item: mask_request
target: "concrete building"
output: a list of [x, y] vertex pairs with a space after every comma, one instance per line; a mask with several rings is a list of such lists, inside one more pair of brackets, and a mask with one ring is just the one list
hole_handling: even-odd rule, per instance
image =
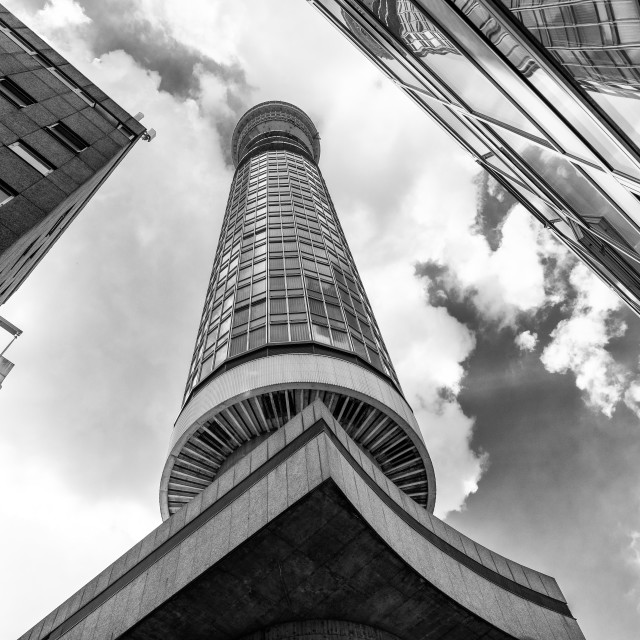
[[0, 316], [0, 328], [11, 336], [11, 340], [0, 352], [0, 389], [4, 380], [13, 368], [14, 364], [9, 360], [4, 355], [12, 344], [22, 333], [20, 329], [5, 319]]
[[0, 306], [13, 294], [140, 137], [150, 137], [145, 128], [0, 4]]
[[[309, 0], [331, 23], [453, 137], [551, 232], [596, 272], [635, 312], [640, 314], [640, 132], [638, 125], [638, 79], [640, 75], [640, 12], [637, 0], [552, 0], [384, 0]], [[432, 51], [425, 44], [437, 43]]]
[[20, 640], [209, 639], [428, 640], [584, 640], [554, 579], [518, 564], [472, 541], [434, 516], [435, 484], [432, 466], [420, 430], [399, 385], [317, 163], [320, 155], [319, 135], [310, 119], [298, 108], [284, 102], [267, 102], [252, 108], [238, 123], [233, 138], [235, 173], [196, 344], [184, 404], [175, 425], [159, 494], [164, 523], [29, 631]]

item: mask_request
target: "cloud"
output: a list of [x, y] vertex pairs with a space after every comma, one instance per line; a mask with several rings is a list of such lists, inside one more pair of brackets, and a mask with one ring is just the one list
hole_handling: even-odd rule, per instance
[[640, 418], [640, 380], [635, 380], [629, 384], [624, 394], [624, 403], [630, 410], [634, 412], [637, 417]]
[[[507, 198], [503, 189], [481, 174], [474, 180], [477, 190], [476, 218], [466, 234], [451, 234], [443, 238], [445, 248], [438, 260], [431, 259], [417, 265], [416, 274], [424, 280], [430, 304], [444, 309], [473, 331], [500, 331], [507, 328], [516, 333], [515, 343], [523, 351], [533, 351], [538, 343], [545, 344], [540, 359], [550, 373], [572, 373], [589, 406], [610, 417], [621, 402], [640, 415], [640, 382], [632, 382], [637, 377], [637, 366], [627, 363], [621, 347], [613, 354], [614, 341], [624, 338], [628, 326], [620, 298], [604, 286], [593, 273], [573, 256], [519, 206]], [[543, 332], [533, 333], [530, 328], [546, 319], [552, 319]], [[548, 171], [564, 169], [554, 165]]]
[[589, 405], [611, 417], [616, 406], [623, 397], [628, 383], [628, 372], [618, 364], [607, 350], [607, 346], [612, 338], [623, 336], [628, 326], [615, 315], [622, 305], [621, 299], [609, 289], [583, 264], [579, 264], [572, 270], [569, 280], [577, 295], [570, 317], [561, 321], [551, 334], [551, 341], [543, 350], [541, 360], [548, 371], [555, 373], [566, 373], [570, 371], [575, 374], [577, 387], [582, 390]]
[[[58, 36], [68, 39], [76, 67], [132, 113], [143, 107], [148, 119], [161, 133], [152, 143], [139, 143], [43, 261], [6, 309], [30, 337], [14, 346], [16, 366], [11, 377], [17, 388], [10, 402], [4, 397], [2, 422], [23, 425], [17, 439], [38, 437], [57, 459], [63, 481], [81, 495], [126, 497], [135, 480], [145, 483], [140, 495], [155, 512], [158, 476], [172, 423], [177, 414], [211, 262], [232, 174], [222, 158], [219, 134], [193, 99], [183, 100], [160, 88], [160, 75], [141, 66], [122, 49], [97, 57], [74, 24], [85, 24], [68, 2], [55, 2], [41, 9], [56, 28], [48, 35], [54, 47]], [[65, 382], [64, 398], [88, 381], [90, 388], [76, 396], [73, 409], [49, 391], [53, 368]], [[41, 390], [38, 404], [19, 391], [22, 378], [30, 375]], [[112, 394], [126, 399], [133, 378], [137, 380], [139, 399], [110, 408]], [[39, 306], [58, 309], [57, 319], [47, 321], [47, 339]], [[77, 458], [89, 459], [94, 451], [103, 451], [99, 463], [78, 465]], [[50, 424], [66, 424], [59, 432], [46, 426]], [[174, 327], [164, 336], [163, 327], [168, 320]], [[70, 15], [70, 29], [58, 29]], [[155, 395], [164, 386], [162, 403]], [[177, 348], [181, 355], [175, 358], [168, 354]], [[107, 428], [104, 423], [105, 414], [112, 414]], [[62, 12], [55, 21], [50, 14], [57, 10]], [[109, 335], [113, 327], [118, 327], [117, 336]], [[41, 291], [35, 300], [29, 291]], [[118, 447], [106, 446], [112, 440]]]
[[[476, 346], [465, 366], [466, 373], [459, 400], [463, 413], [475, 416], [472, 447], [490, 452], [490, 464], [482, 474], [478, 490], [467, 498], [464, 510], [449, 514], [449, 522], [478, 541], [517, 561], [556, 577], [586, 637], [606, 637], [618, 640], [632, 640], [637, 629], [640, 576], [637, 565], [629, 563], [628, 531], [640, 531], [637, 461], [639, 453], [638, 417], [620, 406], [611, 419], [599, 411], [593, 411], [585, 403], [572, 375], [548, 374], [536, 352], [519, 352], [508, 329], [499, 333], [478, 332]], [[543, 336], [558, 323], [551, 317], [536, 324]], [[633, 344], [625, 334], [625, 345]]]
[[543, 266], [540, 261], [538, 239], [539, 227], [520, 206], [512, 209], [502, 224], [502, 240], [500, 246], [493, 252], [482, 235], [472, 233], [470, 229], [463, 233], [445, 238], [446, 250], [438, 261], [430, 260], [417, 264], [416, 273], [429, 281], [429, 293], [432, 304], [445, 306], [451, 313], [476, 317], [476, 323], [493, 323], [499, 326], [515, 325], [521, 315], [535, 312], [546, 303]]
[[78, 54], [76, 47], [88, 47], [94, 57], [99, 58], [112, 52], [123, 51], [133, 59], [136, 64], [150, 72], [159, 74], [158, 90], [181, 100], [193, 100], [201, 111], [202, 115], [210, 121], [219, 134], [221, 148], [226, 162], [231, 163], [230, 145], [231, 137], [236, 122], [249, 105], [252, 88], [247, 81], [245, 71], [237, 59], [222, 62], [179, 40], [168, 22], [146, 11], [143, 0], [84, 0], [80, 3], [73, 0], [46, 0], [45, 4], [28, 20], [36, 30], [55, 42], [59, 48]]
[[517, 203], [514, 197], [508, 192], [486, 171], [482, 171], [477, 176], [474, 181], [478, 188], [477, 193], [477, 210], [474, 229], [485, 238], [491, 250], [494, 251], [498, 249], [502, 240], [502, 228], [509, 212]]
[[93, 26], [92, 46], [98, 55], [120, 49], [126, 52], [139, 64], [148, 70], [157, 72], [161, 78], [159, 89], [181, 99], [194, 99], [202, 110], [204, 116], [211, 120], [219, 134], [222, 149], [228, 162], [231, 135], [237, 121], [248, 106], [251, 88], [247, 82], [245, 71], [238, 62], [220, 62], [177, 39], [169, 24], [163, 21], [153, 22], [149, 19], [140, 4], [132, 8], [131, 0], [122, 0], [106, 3], [101, 0], [84, 0], [87, 14], [91, 18]]
[[[416, 278], [416, 262], [435, 274], [445, 271], [437, 265], [424, 260], [424, 256], [438, 250], [439, 243], [456, 233], [456, 217], [463, 217], [468, 225], [473, 223], [475, 189], [470, 179], [477, 171], [474, 165], [451, 148], [451, 162], [460, 163], [455, 179], [436, 162], [433, 166], [424, 146], [413, 158], [412, 176], [402, 175], [409, 188], [396, 190], [389, 187], [395, 183], [397, 166], [382, 162], [374, 181], [387, 191], [388, 213], [382, 216], [378, 202], [365, 190], [360, 192], [349, 183], [345, 184], [344, 173], [350, 176], [366, 163], [366, 155], [372, 150], [355, 148], [347, 157], [351, 169], [344, 168], [343, 173], [326, 177], [362, 278], [407, 400], [413, 409], [435, 468], [437, 484], [436, 512], [441, 516], [462, 508], [468, 495], [476, 489], [487, 462], [487, 454], [471, 448], [475, 419], [462, 411], [456, 397], [464, 383], [465, 363], [475, 348], [475, 335], [464, 322], [433, 302], [427, 277]], [[397, 137], [397, 130], [385, 128], [379, 134], [381, 148], [386, 149], [394, 144], [386, 136]], [[382, 104], [372, 111], [372, 126], [383, 117]], [[328, 139], [344, 139], [347, 134], [336, 131], [329, 126]], [[468, 177], [457, 190], [452, 189], [462, 176]], [[385, 107], [400, 117], [392, 103]], [[335, 153], [335, 145], [328, 145], [327, 153]], [[444, 193], [457, 195], [447, 202]], [[403, 117], [394, 118], [394, 123], [402, 123]], [[438, 215], [424, 215], [437, 210]]]
[[42, 9], [38, 10], [29, 22], [32, 28], [41, 33], [47, 33], [56, 32], [57, 39], [63, 34], [58, 32], [62, 32], [68, 29], [91, 23], [91, 19], [86, 14], [82, 6], [74, 0], [48, 0]]
[[530, 352], [534, 350], [536, 346], [538, 341], [538, 337], [536, 333], [532, 333], [530, 330], [525, 330], [516, 336], [515, 342], [521, 351], [525, 351]]
[[475, 348], [475, 336], [468, 328], [442, 309], [426, 304], [425, 292], [419, 280], [413, 277], [411, 266], [399, 260], [396, 264], [385, 263], [365, 285], [374, 300], [393, 291], [394, 304], [374, 307], [406, 398], [413, 409], [435, 468], [437, 485], [436, 512], [442, 517], [451, 511], [462, 508], [468, 495], [476, 490], [487, 461], [486, 453], [473, 451], [470, 446], [475, 419], [464, 414], [457, 400], [465, 374], [464, 363]]
[[3, 573], [21, 577], [16, 581], [19, 589], [21, 581], [36, 585], [46, 595], [33, 599], [23, 606], [19, 604], [3, 615], [5, 625], [11, 619], [15, 625], [15, 632], [4, 637], [15, 637], [27, 630], [29, 621], [34, 622], [44, 617], [82, 584], [88, 582], [105, 568], [125, 549], [130, 548], [157, 525], [155, 513], [135, 500], [125, 499], [98, 499], [94, 496], [83, 498], [70, 486], [61, 481], [48, 456], [25, 458], [21, 451], [0, 444], [0, 453], [4, 461], [0, 469], [0, 481], [14, 486], [19, 477], [20, 490], [25, 497], [38, 496], [37, 508], [14, 510], [10, 527], [3, 527], [0, 536], [1, 543], [10, 549], [29, 547], [28, 557], [22, 554], [6, 553], [3, 559]]
[[630, 539], [629, 547], [630, 555], [630, 562], [635, 565], [640, 569], [640, 532], [636, 531], [632, 531], [629, 535]]

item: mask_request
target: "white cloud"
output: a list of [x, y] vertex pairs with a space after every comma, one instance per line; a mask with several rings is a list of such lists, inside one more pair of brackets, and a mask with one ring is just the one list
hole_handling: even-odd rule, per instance
[[607, 350], [608, 341], [625, 334], [626, 324], [613, 322], [612, 313], [621, 307], [622, 301], [609, 289], [581, 262], [571, 271], [570, 282], [578, 293], [570, 317], [560, 322], [551, 334], [552, 341], [545, 348], [540, 359], [548, 371], [556, 373], [566, 373], [570, 371], [575, 374], [577, 387], [583, 391], [588, 404], [610, 417], [624, 394], [627, 383], [628, 373], [625, 368], [618, 364]]
[[[505, 305], [512, 308], [511, 313], [503, 311], [507, 317], [518, 312], [527, 312], [538, 308], [544, 304], [545, 300], [543, 269], [538, 254], [538, 237], [541, 227], [522, 206], [518, 205], [510, 212], [503, 225], [503, 239], [501, 245], [489, 259], [489, 269], [494, 273], [500, 288], [488, 302], [479, 306], [493, 309], [500, 304], [499, 299]], [[483, 294], [478, 294], [481, 301]], [[500, 311], [494, 311], [496, 316]]]
[[[433, 231], [435, 239], [426, 241], [430, 256], [448, 269], [444, 276], [448, 287], [470, 298], [484, 319], [502, 325], [517, 327], [520, 316], [535, 313], [546, 306], [565, 305], [571, 298], [568, 289], [569, 285], [578, 292], [576, 300], [567, 311], [571, 316], [560, 321], [551, 334], [551, 341], [542, 352], [541, 359], [547, 370], [554, 373], [574, 372], [577, 387], [584, 391], [586, 403], [610, 417], [621, 400], [640, 417], [640, 382], [630, 383], [631, 373], [609, 353], [608, 346], [612, 338], [623, 336], [627, 328], [624, 322], [616, 322], [614, 313], [622, 307], [621, 299], [601, 282], [584, 264], [580, 263], [520, 206], [515, 206], [502, 223], [502, 240], [498, 249], [492, 252], [483, 236], [471, 232], [472, 216], [454, 217], [453, 227], [448, 218]], [[515, 341], [520, 350], [533, 351], [538, 344], [538, 335], [525, 330], [517, 336]], [[556, 266], [545, 273], [544, 263], [552, 263]]]
[[[363, 250], [363, 279], [407, 400], [413, 408], [435, 468], [437, 489], [436, 512], [441, 517], [452, 511], [461, 509], [467, 496], [475, 491], [487, 461], [486, 455], [478, 455], [469, 447], [475, 421], [464, 414], [454, 395], [460, 391], [465, 372], [463, 364], [475, 347], [475, 337], [472, 331], [449, 315], [444, 308], [435, 308], [428, 305], [422, 283], [414, 277], [410, 258], [423, 256], [431, 235], [428, 228], [407, 222], [414, 213], [414, 198], [410, 197], [394, 214], [395, 233], [387, 235], [371, 229], [371, 235], [360, 239], [356, 261]], [[348, 237], [359, 237], [356, 232]], [[442, 389], [448, 390], [443, 398]]]
[[637, 417], [640, 418], [640, 380], [635, 380], [630, 383], [624, 394], [624, 402], [627, 407], [636, 414]]
[[469, 329], [450, 316], [444, 309], [431, 307], [426, 304], [423, 290], [406, 265], [401, 263], [391, 267], [387, 265], [374, 276], [371, 296], [378, 300], [383, 294], [388, 298], [393, 294], [393, 304], [374, 307], [406, 397], [413, 409], [435, 468], [437, 487], [436, 513], [442, 517], [451, 511], [461, 509], [468, 495], [476, 490], [485, 462], [485, 456], [478, 456], [469, 448], [474, 420], [464, 414], [458, 402], [452, 398], [443, 399], [440, 394], [441, 389], [448, 389], [454, 394], [459, 392], [464, 374], [463, 363], [475, 347], [475, 337]]
[[[10, 602], [2, 617], [6, 637], [17, 637], [60, 604], [153, 529], [157, 524], [156, 510], [142, 506], [135, 500], [97, 500], [93, 498], [81, 498], [74, 488], [63, 483], [48, 457], [30, 457], [19, 451], [0, 444], [0, 454], [4, 463], [0, 467], [0, 481], [5, 486], [19, 487], [19, 494], [14, 488], [11, 522], [0, 529], [0, 544], [6, 549], [29, 549], [28, 553], [3, 553], [3, 575], [12, 576], [13, 582], [11, 592], [3, 593], [3, 608]], [[30, 508], [14, 508], [18, 501], [28, 504]], [[13, 597], [28, 592], [33, 593], [36, 597]]]
[[47, 0], [45, 6], [35, 14], [33, 18], [30, 22], [31, 27], [41, 33], [48, 33], [62, 29], [90, 23], [91, 21], [84, 11], [83, 7], [74, 0]]
[[526, 330], [517, 335], [515, 339], [516, 344], [520, 350], [530, 352], [534, 350], [537, 344], [538, 340], [537, 334], [530, 331]]
[[239, 40], [248, 36], [249, 30], [255, 33], [253, 25], [260, 22], [253, 22], [254, 16], [260, 21], [260, 14], [269, 10], [257, 2], [250, 8], [251, 3], [204, 0], [190, 0], [187, 7], [182, 0], [132, 0], [132, 4], [137, 5], [139, 12], [155, 26], [168, 30], [178, 41], [203, 53], [220, 62], [230, 64], [243, 57], [243, 48], [238, 46]]
[[634, 565], [640, 570], [640, 531], [633, 531], [629, 533], [630, 541], [629, 545], [630, 557], [630, 562]]
[[21, 3], [5, 2], [5, 5], [49, 43], [54, 43], [57, 50], [63, 55], [74, 58], [84, 47], [78, 36], [82, 28], [91, 23], [90, 18], [86, 15], [82, 6], [74, 0], [47, 0], [43, 8], [30, 16]]
[[447, 267], [452, 287], [468, 294], [484, 318], [500, 325], [514, 325], [520, 314], [535, 311], [545, 304], [544, 271], [540, 258], [539, 243], [540, 226], [520, 205], [513, 208], [502, 225], [502, 242], [496, 251], [492, 251], [482, 235], [471, 231], [475, 215], [475, 207], [470, 207], [465, 217], [456, 217], [452, 223], [447, 222], [433, 233], [438, 237], [431, 242], [431, 259]]

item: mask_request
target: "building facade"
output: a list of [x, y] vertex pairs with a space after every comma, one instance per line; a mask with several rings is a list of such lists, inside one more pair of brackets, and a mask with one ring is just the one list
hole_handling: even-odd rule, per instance
[[365, 640], [585, 640], [555, 579], [518, 564], [474, 542], [434, 516], [435, 480], [423, 438], [399, 385], [318, 166], [320, 139], [310, 118], [294, 105], [273, 101], [254, 106], [238, 123], [232, 141], [236, 169], [197, 340], [183, 407], [175, 425], [159, 494], [164, 523], [20, 638], [24, 640], [270, 639]]
[[[638, 42], [637, 1], [603, 2], [456, 0], [389, 0], [383, 3], [365, 0], [309, 0], [346, 37], [469, 152], [551, 232], [585, 262], [636, 311], [640, 314], [640, 131], [636, 96]], [[440, 55], [422, 54], [414, 44], [421, 29], [427, 41], [437, 32], [439, 40], [447, 43]], [[563, 54], [548, 43], [569, 42]], [[607, 42], [605, 32], [616, 45], [592, 43]]]
[[141, 137], [149, 137], [145, 127], [117, 104], [0, 4], [0, 306], [12, 295], [47, 252], [118, 164]]
[[561, 0], [540, 2], [535, 0], [501, 0], [508, 9], [580, 85], [587, 90], [636, 98], [640, 98], [640, 2], [636, 0], [591, 0], [580, 2]]

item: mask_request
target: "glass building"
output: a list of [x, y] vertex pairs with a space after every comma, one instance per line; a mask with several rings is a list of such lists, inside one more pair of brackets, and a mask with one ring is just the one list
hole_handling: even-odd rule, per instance
[[[319, 397], [348, 426], [347, 430], [372, 456], [391, 479], [422, 506], [432, 505], [435, 487], [432, 469], [411, 410], [407, 405], [318, 165], [320, 153], [319, 133], [307, 115], [289, 103], [271, 101], [252, 108], [237, 124], [231, 146], [236, 167], [190, 369], [181, 417], [190, 415], [190, 409], [212, 386], [221, 389], [224, 377], [235, 376], [234, 385], [255, 379], [259, 362], [271, 370], [265, 375], [269, 383], [260, 391], [251, 385], [244, 396], [227, 406], [219, 406], [215, 418], [194, 426], [185, 441], [180, 427], [174, 430], [173, 448], [163, 480], [162, 514], [168, 515], [179, 509], [212, 481], [231, 453], [255, 437], [267, 436]], [[298, 371], [288, 371], [279, 356], [290, 356], [296, 353]], [[383, 390], [385, 400], [359, 392], [372, 386]], [[338, 358], [343, 363], [345, 382], [332, 368]], [[330, 366], [320, 372], [317, 366]]]
[[527, 29], [585, 89], [640, 98], [640, 3], [636, 0], [591, 0], [579, 2], [563, 0], [548, 1], [532, 0], [501, 0]]
[[[479, 165], [491, 174], [566, 245], [597, 272], [636, 312], [640, 314], [640, 111], [634, 88], [639, 63], [633, 61], [638, 52], [637, 2], [558, 2], [473, 0], [309, 0], [313, 5], [375, 64], [474, 156]], [[417, 43], [437, 41], [441, 43], [435, 56]], [[596, 35], [605, 43], [605, 32], [618, 43], [614, 46], [594, 46]], [[550, 41], [573, 43], [564, 53]], [[603, 67], [615, 68], [615, 73], [604, 76]]]

